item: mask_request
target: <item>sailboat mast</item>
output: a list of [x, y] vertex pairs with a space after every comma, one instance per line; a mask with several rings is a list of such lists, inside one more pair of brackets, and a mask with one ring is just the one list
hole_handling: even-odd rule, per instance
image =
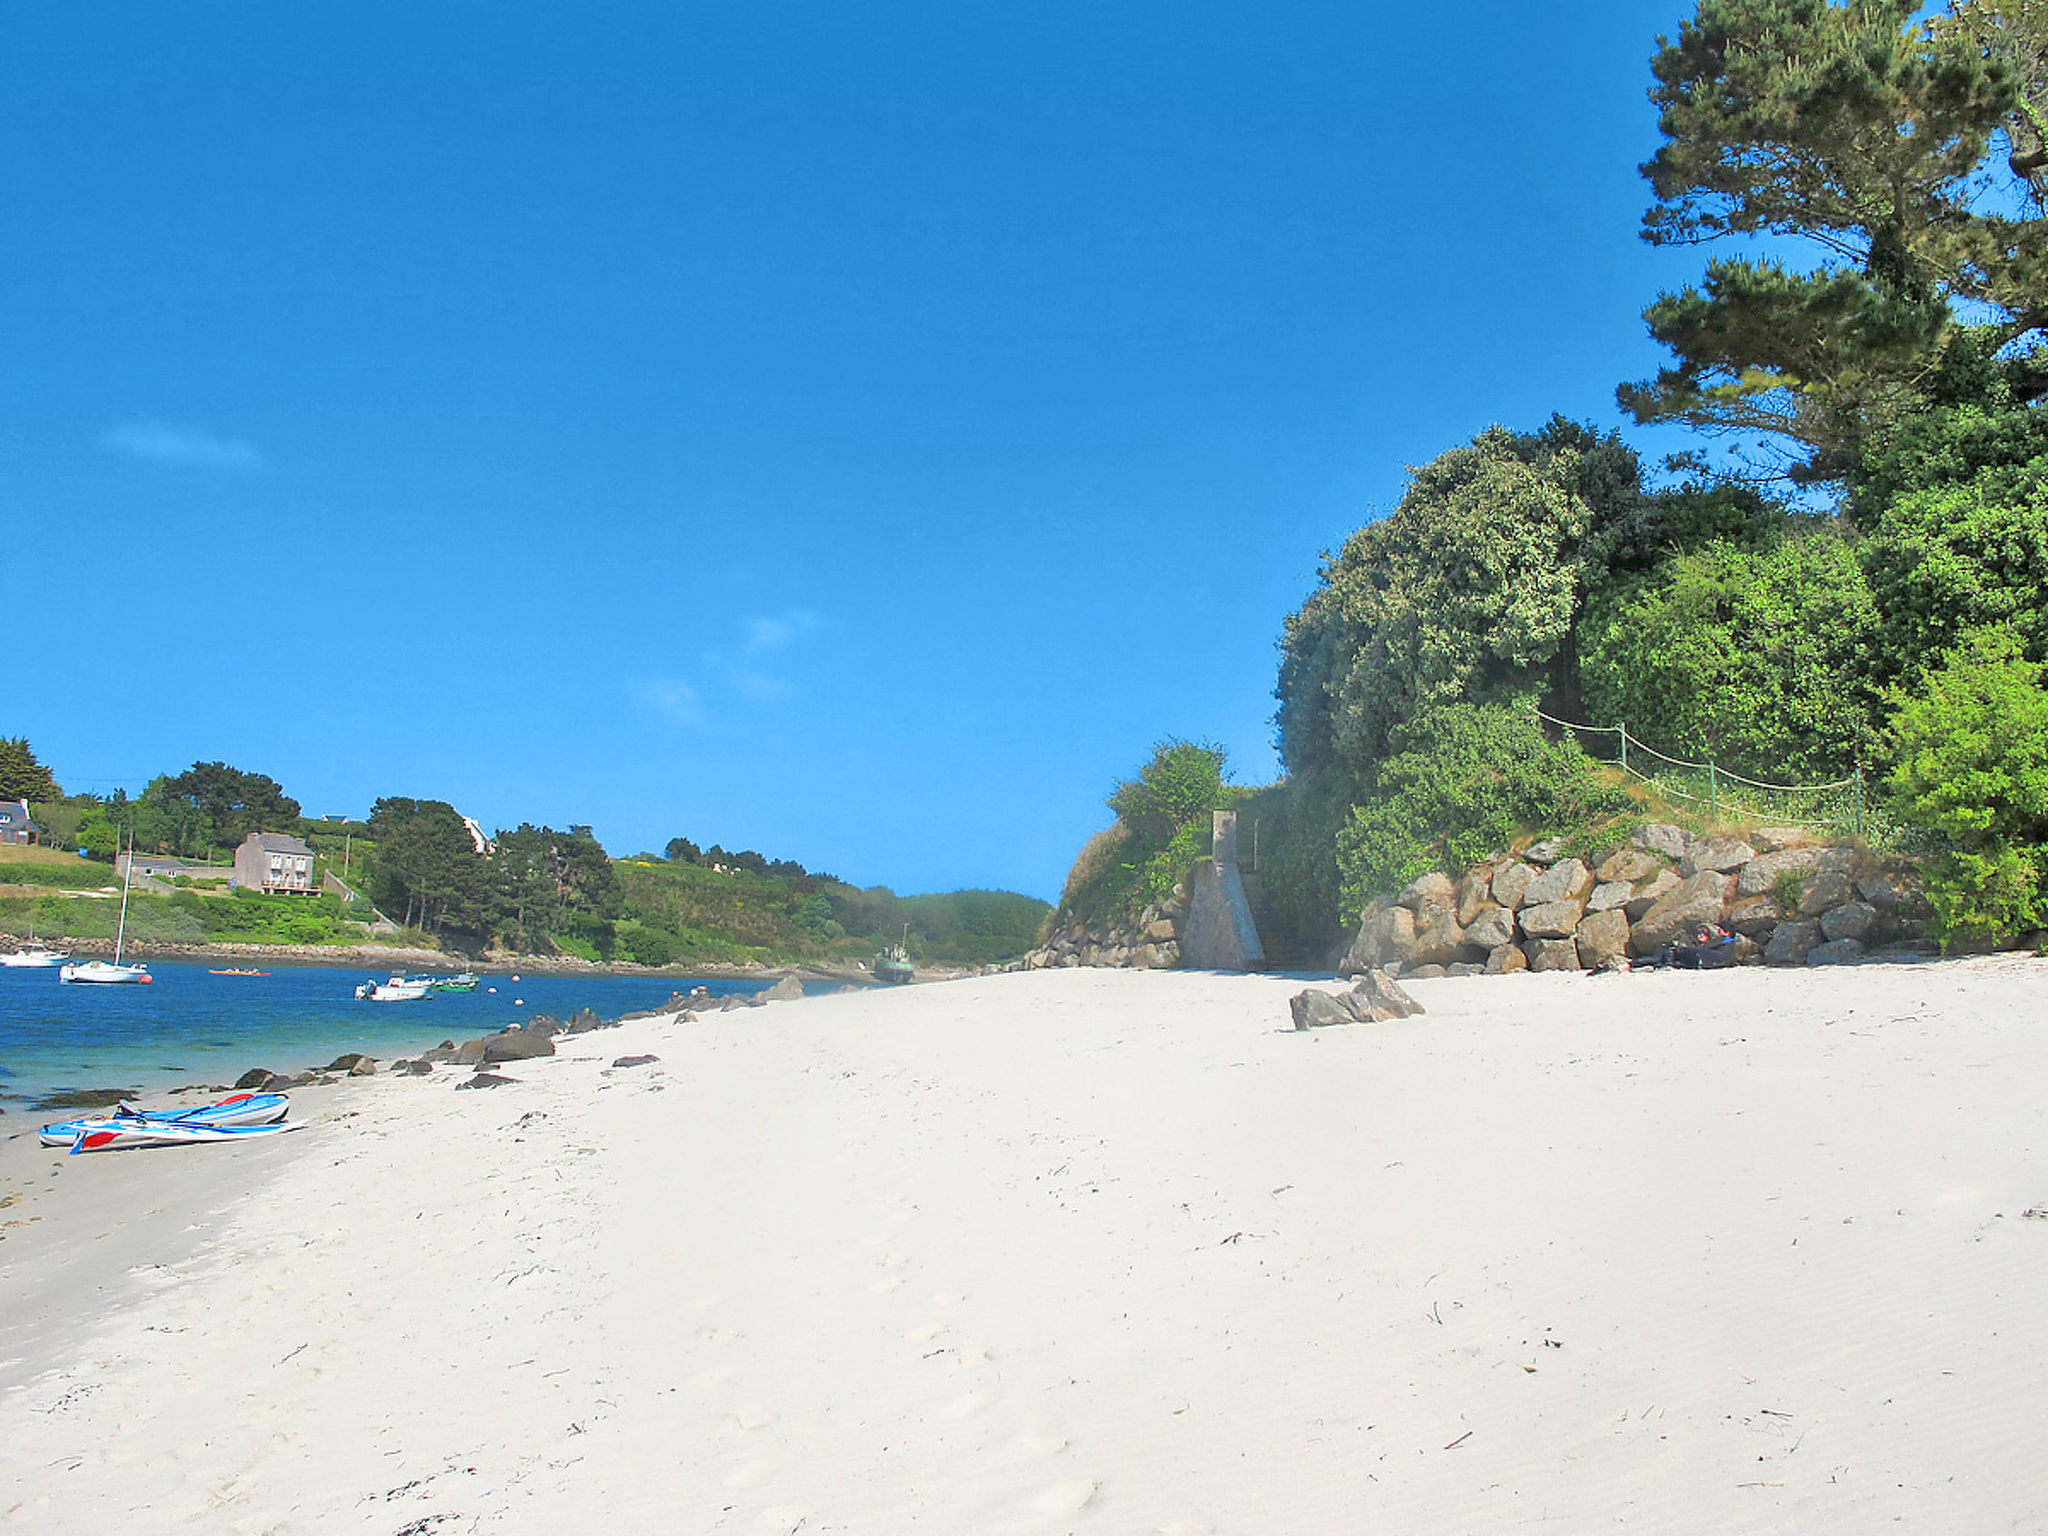
[[132, 833], [131, 835], [127, 860], [124, 866], [124, 877], [121, 908], [117, 933], [117, 946], [113, 964], [118, 965], [122, 963], [125, 941], [125, 920], [128, 903], [129, 887], [132, 877]]

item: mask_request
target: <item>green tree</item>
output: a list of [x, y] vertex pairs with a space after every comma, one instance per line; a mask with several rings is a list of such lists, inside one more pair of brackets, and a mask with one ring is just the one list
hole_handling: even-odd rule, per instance
[[300, 803], [284, 794], [281, 784], [265, 775], [237, 769], [222, 761], [196, 763], [183, 773], [162, 782], [165, 796], [184, 801], [202, 819], [199, 823], [213, 847], [226, 851], [239, 846], [251, 832], [296, 828], [301, 816]]
[[1586, 452], [1572, 443], [1518, 437], [1497, 426], [1413, 472], [1409, 489], [1392, 515], [1357, 532], [1324, 568], [1320, 587], [1286, 624], [1278, 694], [1281, 753], [1293, 773], [1337, 768], [1358, 780], [1386, 753], [1394, 730], [1419, 713], [1448, 703], [1534, 699], [1568, 684], [1568, 642], [1579, 607], [1583, 571], [1580, 545], [1594, 519], [1580, 476]]
[[[1656, 194], [1643, 234], [1654, 245], [1696, 244], [1728, 237], [1774, 236], [1802, 241], [1819, 259], [1811, 269], [1770, 260], [1724, 259], [1710, 263], [1701, 285], [1661, 296], [1644, 317], [1677, 360], [1653, 381], [1623, 387], [1619, 398], [1640, 422], [1683, 421], [1709, 432], [1761, 434], [1784, 452], [1783, 471], [1796, 480], [1841, 480], [1872, 430], [1919, 407], [1922, 384], [1954, 325], [1954, 305], [1967, 302], [1991, 316], [2006, 344], [2048, 329], [2048, 231], [2034, 214], [1989, 212], [1981, 184], [1994, 147], [2011, 124], [2024, 121], [2031, 82], [2016, 50], [1992, 51], [1964, 25], [1926, 27], [1915, 20], [1919, 0], [1700, 0], [1696, 13], [1651, 61], [1663, 145], [1643, 169]], [[1963, 0], [1957, 13], [1998, 10]], [[2030, 394], [2048, 388], [2046, 372], [2029, 382]]]
[[49, 769], [38, 760], [26, 737], [0, 738], [0, 800], [31, 801], [55, 800], [61, 798], [62, 792]]
[[369, 889], [378, 908], [428, 932], [487, 935], [494, 931], [500, 912], [498, 880], [476, 846], [459, 813], [446, 802], [387, 796], [376, 801], [368, 824], [378, 847]]
[[1974, 630], [1926, 680], [1917, 694], [1903, 698], [1892, 725], [1896, 765], [1888, 781], [1897, 814], [1943, 840], [1929, 880], [1929, 891], [1945, 940], [1999, 941], [2048, 921], [2048, 714], [2043, 665], [2024, 656], [2018, 638], [2007, 629]]

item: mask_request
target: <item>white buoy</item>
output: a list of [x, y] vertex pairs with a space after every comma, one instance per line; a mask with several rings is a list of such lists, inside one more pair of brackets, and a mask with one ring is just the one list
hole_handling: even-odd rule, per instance
[[523, 999], [514, 999], [514, 1006], [524, 1006]]

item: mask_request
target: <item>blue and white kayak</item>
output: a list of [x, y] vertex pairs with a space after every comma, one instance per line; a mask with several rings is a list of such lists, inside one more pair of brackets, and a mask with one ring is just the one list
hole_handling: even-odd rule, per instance
[[81, 1122], [70, 1148], [71, 1155], [92, 1151], [198, 1142], [229, 1142], [304, 1129], [305, 1121], [286, 1121], [263, 1125], [229, 1126], [157, 1121], [110, 1119], [99, 1122]]
[[99, 1133], [118, 1126], [130, 1132], [129, 1139], [107, 1145], [140, 1145], [145, 1128], [181, 1128], [158, 1139], [168, 1141], [206, 1139], [185, 1134], [191, 1129], [222, 1130], [267, 1129], [284, 1121], [289, 1111], [289, 1096], [280, 1094], [240, 1093], [216, 1102], [176, 1111], [142, 1111], [123, 1104], [112, 1113], [45, 1125], [38, 1136], [42, 1144], [49, 1147], [72, 1146], [85, 1132]]

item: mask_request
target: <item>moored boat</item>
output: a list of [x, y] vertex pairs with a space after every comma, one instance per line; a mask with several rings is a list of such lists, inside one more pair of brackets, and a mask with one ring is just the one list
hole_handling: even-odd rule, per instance
[[69, 960], [69, 955], [51, 950], [35, 940], [31, 934], [30, 942], [11, 953], [0, 955], [0, 966], [15, 968], [44, 968], [59, 967]]
[[356, 988], [355, 994], [358, 999], [384, 1002], [417, 1000], [427, 995], [432, 983], [427, 980], [413, 980], [400, 976], [393, 976], [381, 984], [373, 979], [367, 980]]
[[907, 948], [908, 924], [905, 924], [903, 941], [891, 945], [876, 956], [873, 962], [873, 973], [877, 980], [886, 984], [899, 985], [913, 981], [915, 969]]
[[146, 984], [154, 981], [145, 965], [126, 965], [122, 963], [125, 945], [125, 927], [133, 865], [131, 839], [130, 856], [124, 867], [121, 906], [115, 953], [112, 962], [95, 960], [77, 964], [66, 964], [59, 968], [59, 981], [69, 983], [123, 984]]
[[424, 978], [429, 984], [430, 990], [437, 992], [474, 992], [479, 984], [479, 976], [470, 972], [464, 972], [449, 976], [436, 976]]
[[229, 968], [225, 969], [210, 969], [209, 974], [219, 976], [252, 977], [269, 977], [272, 973], [252, 968]]

